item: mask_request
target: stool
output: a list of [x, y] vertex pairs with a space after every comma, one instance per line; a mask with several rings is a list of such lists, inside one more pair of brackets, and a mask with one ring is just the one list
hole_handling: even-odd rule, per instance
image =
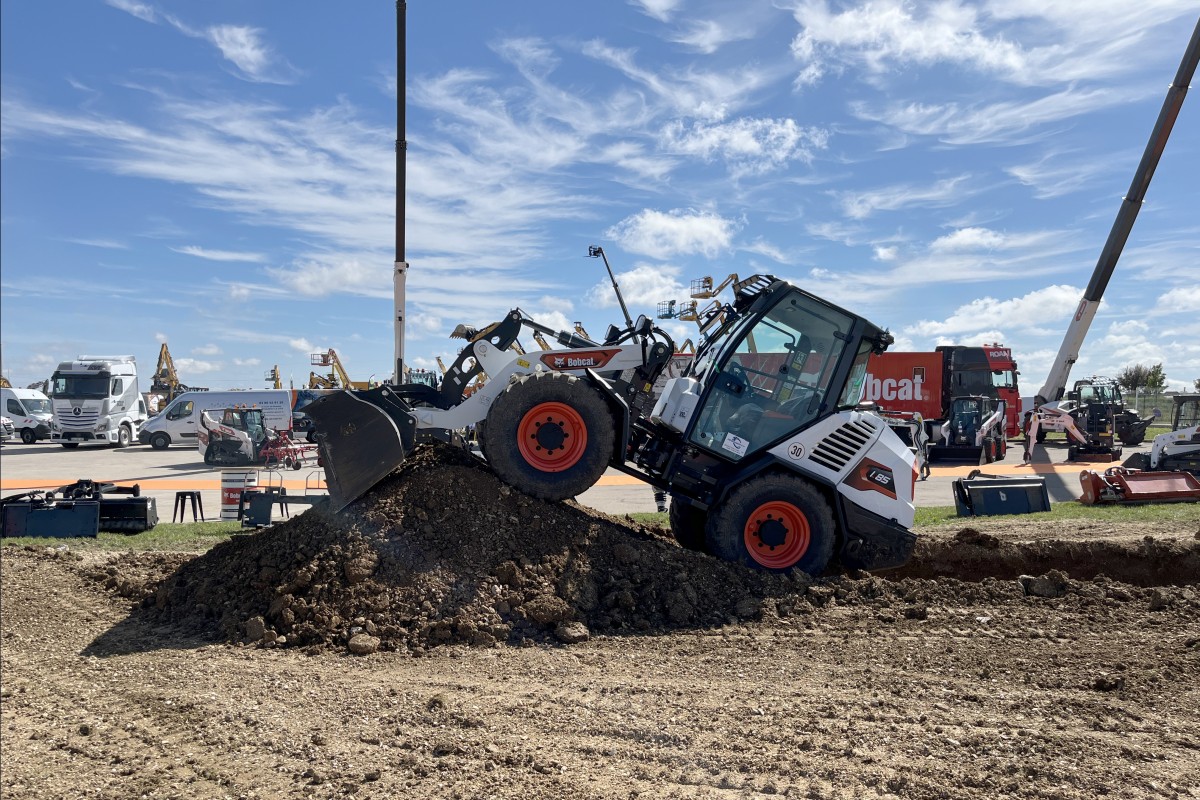
[[190, 499], [193, 521], [203, 521], [204, 517], [201, 494], [199, 491], [177, 491], [175, 497], [175, 504], [173, 509], [172, 522], [176, 522], [176, 515], [178, 515], [178, 519], [181, 524], [184, 520], [188, 502]]

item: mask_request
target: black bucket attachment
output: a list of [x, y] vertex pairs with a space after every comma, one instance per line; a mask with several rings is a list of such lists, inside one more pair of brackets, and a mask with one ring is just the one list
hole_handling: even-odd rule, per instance
[[952, 487], [958, 516], [991, 516], [1042, 512], [1051, 510], [1045, 478], [1038, 476], [1010, 476], [988, 475], [974, 469], [966, 478], [958, 478], [953, 482]]
[[154, 528], [159, 522], [155, 498], [141, 495], [140, 485], [122, 486], [80, 478], [75, 483], [57, 488], [56, 495], [61, 500], [80, 501], [93, 500], [99, 503], [99, 517], [98, 530], [102, 532], [114, 532], [128, 534], [137, 534]]
[[368, 390], [345, 390], [320, 397], [305, 407], [305, 413], [313, 422], [320, 463], [324, 469], [330, 497], [330, 511], [336, 512], [360, 497], [400, 465], [413, 447], [416, 433], [416, 420], [410, 408], [387, 385]]
[[927, 463], [932, 464], [940, 464], [979, 465], [983, 455], [983, 448], [978, 446], [960, 445], [936, 445], [930, 444], [927, 449]]

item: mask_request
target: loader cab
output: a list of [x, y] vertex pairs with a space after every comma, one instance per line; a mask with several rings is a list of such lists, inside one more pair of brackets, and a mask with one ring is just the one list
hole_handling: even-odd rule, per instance
[[872, 342], [864, 336], [863, 321], [794, 287], [782, 283], [762, 297], [762, 310], [753, 307], [728, 330], [727, 338], [702, 365], [696, 377], [703, 387], [702, 396], [692, 415], [694, 423], [685, 433], [688, 442], [722, 458], [737, 461], [786, 437], [826, 416], [833, 408], [854, 407], [859, 402]]

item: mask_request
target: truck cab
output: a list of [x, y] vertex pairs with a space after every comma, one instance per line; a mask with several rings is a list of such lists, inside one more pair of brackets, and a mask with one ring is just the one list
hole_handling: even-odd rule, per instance
[[84, 443], [104, 443], [124, 448], [136, 439], [140, 427], [148, 418], [145, 401], [139, 391], [136, 363], [134, 356], [80, 356], [75, 361], [61, 362], [51, 378], [53, 419], [51, 426], [51, 440], [70, 450]]

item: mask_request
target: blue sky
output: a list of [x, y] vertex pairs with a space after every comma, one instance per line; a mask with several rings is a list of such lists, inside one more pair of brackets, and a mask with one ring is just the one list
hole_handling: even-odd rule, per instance
[[[417, 0], [407, 10], [407, 364], [434, 369], [436, 355], [449, 363], [462, 343], [447, 336], [457, 323], [484, 324], [516, 306], [554, 328], [580, 322], [595, 336], [621, 317], [601, 262], [586, 258], [588, 245], [603, 245], [634, 313], [653, 315], [659, 300], [685, 299], [691, 279], [774, 273], [892, 329], [902, 350], [1000, 341], [1014, 348], [1026, 395], [1040, 387], [1106, 239], [1196, 21], [1195, 0], [1005, 0], [971, 3], [644, 0], [598, 3]], [[354, 380], [392, 370], [396, 103], [394, 2], [77, 0], [5, 0], [2, 8], [2, 138], [0, 142], [0, 336], [4, 372], [16, 386], [48, 377], [57, 362], [82, 353], [133, 353], [149, 374], [165, 340], [184, 383], [215, 388], [261, 386], [273, 364], [299, 387], [308, 379], [310, 354], [334, 348]], [[1161, 362], [1174, 389], [1200, 378], [1200, 219], [1195, 210], [1200, 164], [1200, 97], [1188, 98], [1072, 377]], [[663, 322], [679, 341], [695, 334], [694, 325]]]

